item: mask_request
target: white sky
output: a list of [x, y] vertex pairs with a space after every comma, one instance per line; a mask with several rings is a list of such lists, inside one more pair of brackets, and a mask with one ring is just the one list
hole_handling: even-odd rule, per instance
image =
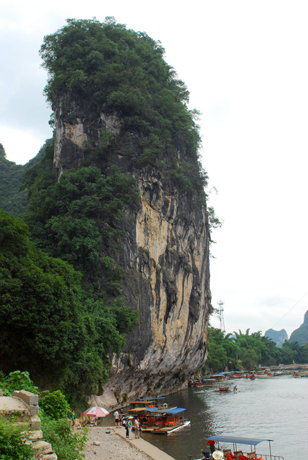
[[[210, 202], [225, 225], [212, 236], [216, 242], [212, 249], [216, 259], [211, 259], [212, 304], [215, 308], [219, 299], [224, 301], [226, 331], [231, 332], [250, 328], [251, 332], [273, 328], [277, 330], [284, 328], [289, 334], [301, 324], [308, 305], [308, 295], [295, 305], [308, 291], [308, 219], [305, 205], [308, 195], [307, 167], [308, 85], [308, 1], [252, 0], [193, 0], [189, 2], [125, 0], [106, 2], [91, 0], [84, 2], [54, 0], [50, 2], [11, 0], [0, 0], [0, 139], [10, 160], [22, 165], [34, 157], [46, 139], [52, 135], [48, 122], [51, 111], [42, 95], [48, 74], [40, 67], [41, 62], [38, 52], [45, 36], [63, 27], [67, 18], [104, 20], [105, 16], [114, 16], [117, 21], [136, 31], [145, 31], [154, 39], [161, 41], [166, 51], [165, 59], [175, 69], [190, 91], [190, 107], [201, 111], [200, 125], [203, 141], [202, 162], [210, 177], [210, 187], [217, 187], [219, 194], [210, 194]], [[219, 321], [213, 317], [211, 324], [218, 327]]]

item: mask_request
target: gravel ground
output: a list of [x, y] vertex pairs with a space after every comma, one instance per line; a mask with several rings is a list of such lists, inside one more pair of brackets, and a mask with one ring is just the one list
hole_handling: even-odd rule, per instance
[[[114, 429], [110, 429], [105, 427], [91, 427], [87, 435], [88, 437], [88, 441], [85, 446], [84, 452], [85, 456], [85, 460], [108, 460], [112, 459], [123, 460], [153, 460], [148, 455], [140, 451], [135, 447], [116, 433]], [[94, 445], [93, 442], [99, 442], [99, 446]]]

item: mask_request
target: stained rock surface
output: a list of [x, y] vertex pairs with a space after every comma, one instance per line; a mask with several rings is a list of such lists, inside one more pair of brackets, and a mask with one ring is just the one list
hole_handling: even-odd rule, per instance
[[[128, 335], [126, 344], [121, 353], [110, 357], [112, 365], [109, 379], [102, 397], [92, 397], [91, 403], [113, 407], [135, 396], [141, 396], [146, 393], [164, 394], [186, 386], [188, 377], [199, 369], [205, 362], [208, 318], [212, 310], [209, 280], [209, 229], [206, 205], [199, 202], [197, 198], [184, 191], [155, 165], [138, 165], [138, 134], [121, 129], [121, 120], [114, 114], [99, 113], [95, 115], [89, 107], [81, 106], [64, 94], [55, 108], [55, 136], [54, 163], [60, 175], [70, 168], [93, 163], [100, 168], [103, 174], [107, 174], [113, 163], [134, 176], [140, 197], [138, 205], [126, 209], [119, 228], [123, 231], [120, 251], [114, 252], [109, 247], [109, 252], [125, 271], [121, 293], [126, 296], [127, 304], [139, 312], [140, 317], [137, 325]], [[112, 133], [113, 139], [112, 149], [104, 144], [104, 155], [93, 157], [93, 152], [101, 145], [103, 132]], [[179, 143], [178, 160], [187, 160], [187, 152]]]

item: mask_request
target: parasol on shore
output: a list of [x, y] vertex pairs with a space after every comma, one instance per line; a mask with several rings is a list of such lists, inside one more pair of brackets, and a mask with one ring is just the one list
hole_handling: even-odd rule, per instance
[[109, 413], [105, 408], [97, 406], [92, 406], [92, 407], [86, 410], [83, 414], [92, 417], [98, 417], [96, 418], [103, 417], [109, 415]]

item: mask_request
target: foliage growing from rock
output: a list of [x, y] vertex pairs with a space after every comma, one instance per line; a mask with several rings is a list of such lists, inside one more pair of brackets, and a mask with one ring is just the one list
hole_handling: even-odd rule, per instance
[[[117, 223], [123, 216], [123, 207], [137, 200], [138, 196], [134, 190], [134, 181], [131, 176], [121, 173], [116, 166], [112, 166], [108, 177], [103, 177], [100, 170], [95, 166], [71, 170], [63, 174], [58, 183], [55, 179], [52, 170], [48, 168], [42, 176], [38, 175], [38, 179], [30, 190], [31, 196], [30, 204], [26, 214], [26, 219], [30, 227], [32, 237], [38, 246], [54, 257], [60, 257], [72, 264], [75, 268], [84, 272], [89, 270], [98, 271], [104, 263], [100, 254], [103, 246], [102, 237], [106, 239], [118, 232]], [[30, 176], [26, 178], [30, 183]]]
[[[195, 120], [199, 112], [189, 110], [187, 104], [190, 96], [184, 83], [178, 79], [174, 69], [163, 60], [164, 50], [160, 43], [152, 39], [145, 33], [126, 29], [125, 25], [119, 24], [112, 18], [107, 18], [103, 24], [96, 20], [81, 20], [69, 19], [64, 27], [54, 34], [46, 36], [40, 51], [43, 63], [49, 74], [49, 81], [45, 88], [47, 99], [55, 109], [60, 98], [69, 93], [80, 104], [85, 103], [97, 116], [101, 112], [109, 114], [116, 114], [121, 121], [121, 132], [135, 132], [139, 140], [137, 165], [153, 164], [161, 168], [163, 160], [165, 169], [170, 172], [170, 177], [180, 182], [182, 188], [188, 192], [193, 192], [204, 197], [203, 188], [207, 181], [207, 177], [198, 161], [198, 151], [200, 144], [200, 138]], [[166, 158], [177, 160], [165, 162]], [[182, 158], [177, 154], [181, 151]]]

